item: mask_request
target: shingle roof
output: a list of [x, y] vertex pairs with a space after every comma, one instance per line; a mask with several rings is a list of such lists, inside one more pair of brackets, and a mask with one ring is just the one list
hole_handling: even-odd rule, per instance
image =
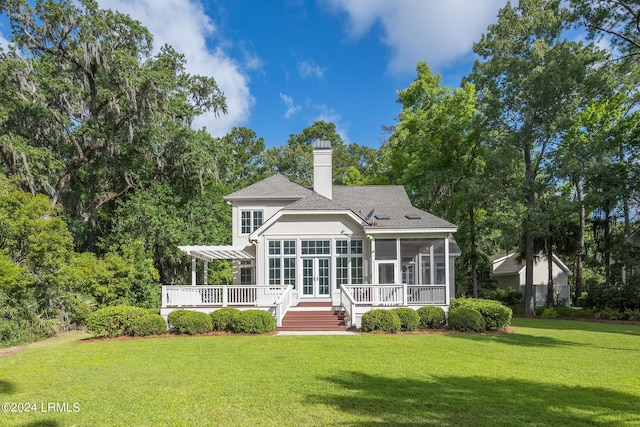
[[412, 206], [404, 187], [392, 185], [377, 185], [373, 186], [333, 186], [333, 200], [338, 203], [346, 207], [352, 208], [363, 209], [367, 207], [396, 206], [405, 206], [410, 207]]
[[282, 175], [276, 174], [226, 196], [225, 200], [258, 199], [279, 199], [292, 200], [294, 201], [283, 209], [290, 210], [350, 210], [369, 224], [364, 227], [368, 229], [437, 228], [456, 228], [453, 224], [427, 212], [416, 208], [412, 206], [404, 187], [395, 185], [353, 186], [334, 186], [332, 190], [332, 200], [328, 199], [309, 189], [293, 182]]
[[311, 190], [298, 184], [293, 182], [281, 174], [276, 174], [248, 186], [224, 197], [226, 200], [249, 199], [299, 199], [315, 193]]
[[[508, 257], [497, 267], [493, 269], [493, 275], [508, 274], [512, 274], [517, 273], [524, 267], [524, 263], [518, 260], [518, 253], [512, 253], [510, 254], [501, 254], [495, 257], [496, 258], [491, 261], [495, 261], [503, 257]], [[490, 257], [494, 258], [494, 256]]]
[[344, 210], [346, 208], [325, 197], [313, 192], [312, 194], [292, 203], [284, 208], [287, 210]]

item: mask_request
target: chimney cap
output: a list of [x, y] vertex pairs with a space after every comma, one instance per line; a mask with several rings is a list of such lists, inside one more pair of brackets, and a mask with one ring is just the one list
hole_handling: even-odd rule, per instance
[[312, 145], [314, 150], [323, 149], [331, 149], [331, 142], [329, 141], [321, 140], [317, 139], [319, 140], [315, 140]]

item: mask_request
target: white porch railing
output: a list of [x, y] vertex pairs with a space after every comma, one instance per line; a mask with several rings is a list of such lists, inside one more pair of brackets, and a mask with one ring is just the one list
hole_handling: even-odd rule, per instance
[[209, 286], [205, 285], [187, 286], [180, 286], [166, 285], [162, 287], [162, 307], [207, 306], [216, 306], [225, 307], [230, 305], [243, 306], [241, 305], [254, 306], [275, 306], [280, 298], [287, 290], [291, 286]]
[[353, 325], [356, 319], [356, 302], [345, 285], [342, 285], [340, 289], [340, 303], [349, 318], [349, 326]]
[[281, 296], [277, 299], [275, 308], [275, 312], [276, 326], [281, 327], [283, 319], [290, 307], [292, 302], [292, 291], [293, 287], [290, 285], [285, 288], [285, 289]]
[[444, 305], [446, 302], [446, 289], [445, 285], [411, 285], [400, 284], [396, 285], [342, 285], [341, 292], [346, 293], [353, 300], [355, 304], [380, 306], [391, 305], [426, 305], [430, 304], [439, 305]]
[[425, 304], [446, 305], [446, 285], [407, 285], [407, 302], [409, 305], [416, 304], [420, 305]]

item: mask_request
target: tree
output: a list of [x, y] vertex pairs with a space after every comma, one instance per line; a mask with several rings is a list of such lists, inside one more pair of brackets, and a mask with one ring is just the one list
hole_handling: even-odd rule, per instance
[[177, 147], [187, 145], [199, 135], [188, 127], [194, 116], [209, 109], [221, 114], [226, 111], [225, 99], [213, 78], [186, 74], [184, 58], [166, 45], [152, 58], [152, 35], [140, 23], [121, 13], [100, 9], [94, 0], [56, 2], [39, 0], [33, 5], [25, 0], [5, 0], [0, 3], [0, 11], [7, 14], [12, 30], [12, 44], [7, 52], [0, 52], [0, 135], [0, 159], [9, 172], [19, 178], [23, 188], [33, 194], [43, 193], [49, 196], [52, 204], [63, 203], [72, 216], [91, 222], [98, 208], [132, 190], [147, 186], [165, 172], [164, 168]]
[[419, 62], [416, 68], [417, 76], [407, 89], [398, 91], [398, 101], [402, 106], [399, 121], [389, 142], [391, 170], [401, 184], [405, 186], [415, 205], [463, 225], [457, 235], [463, 247], [463, 259], [468, 261], [474, 297], [478, 297], [477, 267], [479, 260], [477, 245], [477, 222], [487, 194], [481, 182], [484, 165], [484, 148], [479, 131], [479, 119], [476, 109], [476, 94], [474, 86], [468, 82], [460, 88], [452, 90], [448, 87], [442, 87], [440, 75], [434, 75], [425, 62]]
[[[376, 179], [378, 175], [377, 171], [381, 170], [382, 166], [375, 149], [354, 143], [347, 145], [337, 131], [334, 123], [318, 121], [307, 127], [299, 134], [291, 134], [285, 146], [270, 148], [263, 153], [262, 160], [263, 173], [277, 172], [304, 186], [310, 187], [313, 183], [313, 160], [312, 143], [317, 140], [330, 141], [333, 151], [332, 161], [333, 175], [333, 184], [341, 185], [365, 184]], [[352, 168], [356, 168], [360, 178], [354, 172]]]
[[525, 214], [522, 225], [526, 274], [525, 287], [525, 314], [533, 314], [533, 281], [534, 241], [537, 231], [535, 225], [539, 194], [544, 190], [544, 182], [540, 178], [549, 154], [555, 147], [565, 130], [570, 126], [573, 114], [579, 110], [585, 99], [593, 97], [589, 91], [598, 87], [597, 78], [590, 70], [602, 57], [593, 46], [566, 40], [563, 32], [567, 26], [569, 13], [560, 6], [561, 1], [537, 0], [522, 0], [517, 7], [508, 4], [500, 10], [497, 23], [489, 26], [488, 30], [474, 46], [474, 50], [482, 59], [475, 62], [470, 78], [478, 88], [482, 111], [490, 128], [499, 131], [499, 137], [493, 144], [512, 146], [518, 150], [524, 166], [524, 175], [520, 188], [525, 205]]

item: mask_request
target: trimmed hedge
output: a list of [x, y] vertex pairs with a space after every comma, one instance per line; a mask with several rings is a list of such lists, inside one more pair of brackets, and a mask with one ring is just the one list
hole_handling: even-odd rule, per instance
[[441, 307], [429, 306], [425, 306], [418, 309], [417, 314], [419, 315], [420, 323], [420, 327], [428, 329], [439, 329], [443, 327], [446, 323], [446, 316], [444, 311]]
[[376, 330], [380, 330], [389, 333], [397, 333], [401, 328], [401, 321], [396, 312], [392, 310], [375, 309], [364, 313], [362, 317], [361, 328], [362, 332], [368, 332]]
[[237, 309], [230, 307], [225, 307], [212, 312], [209, 314], [212, 320], [212, 327], [214, 331], [227, 331], [231, 330], [233, 318], [241, 311]]
[[418, 331], [420, 323], [420, 318], [418, 314], [415, 310], [405, 307], [393, 309], [392, 311], [396, 313], [400, 321], [401, 326], [400, 329], [402, 331]]
[[200, 312], [185, 310], [178, 310], [169, 314], [168, 317], [169, 322], [174, 328], [177, 333], [192, 335], [203, 334], [212, 331], [212, 322], [211, 318], [208, 314]]
[[147, 310], [143, 308], [130, 306], [112, 306], [97, 310], [89, 315], [87, 319], [87, 326], [89, 330], [95, 337], [102, 338], [108, 337], [112, 338], [124, 335], [131, 335], [131, 327], [136, 320], [148, 314]]
[[159, 335], [165, 333], [167, 330], [167, 324], [162, 316], [158, 314], [147, 313], [147, 314], [134, 320], [131, 325], [130, 329], [131, 335], [138, 336]]
[[258, 334], [271, 332], [275, 330], [275, 319], [272, 314], [264, 310], [251, 309], [249, 310], [240, 311], [232, 317], [231, 328], [235, 333], [243, 333]]
[[510, 326], [510, 322], [513, 314], [511, 309], [503, 305], [498, 301], [482, 299], [462, 298], [458, 298], [451, 301], [450, 309], [461, 308], [468, 308], [476, 310], [481, 314], [485, 321], [487, 329], [492, 330], [504, 329]]
[[453, 330], [465, 332], [471, 331], [476, 332], [482, 332], [486, 330], [486, 323], [481, 313], [476, 310], [469, 308], [462, 307], [460, 308], [455, 308], [450, 310], [448, 320], [449, 328]]

